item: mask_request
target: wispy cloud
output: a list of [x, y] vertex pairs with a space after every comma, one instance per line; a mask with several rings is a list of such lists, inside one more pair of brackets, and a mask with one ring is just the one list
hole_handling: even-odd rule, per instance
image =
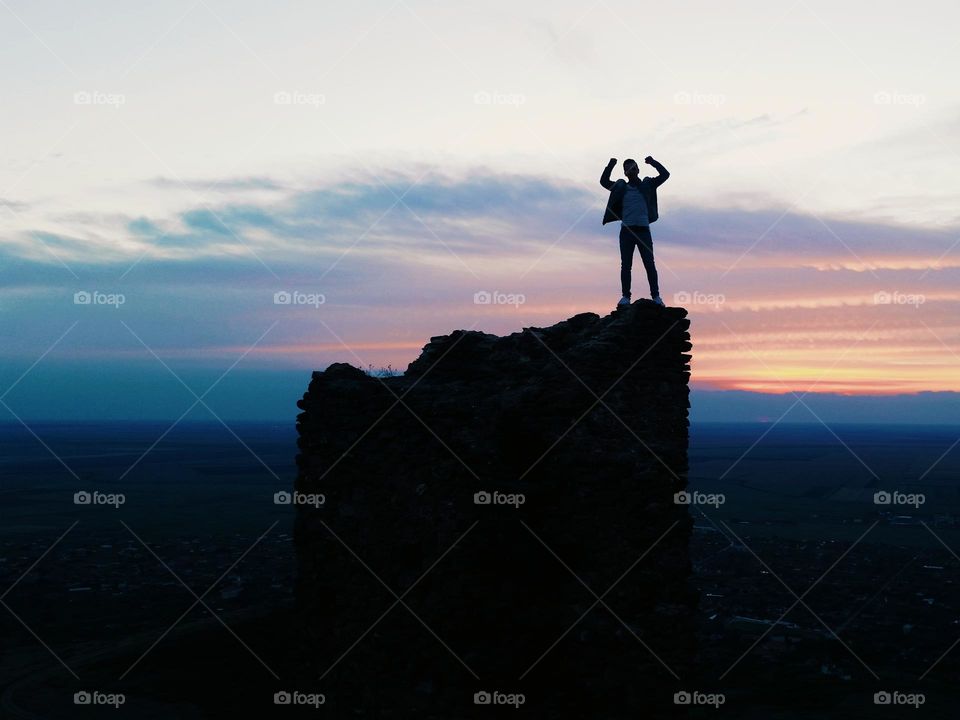
[[187, 189], [192, 191], [209, 192], [214, 190], [227, 192], [240, 191], [281, 191], [287, 189], [286, 185], [268, 177], [246, 177], [211, 179], [183, 179], [160, 176], [148, 180], [146, 184], [153, 187], [164, 189]]
[[[577, 240], [560, 248], [607, 245], [611, 226], [602, 229], [599, 222], [605, 194], [598, 184], [594, 194], [583, 186], [541, 176], [500, 174], [480, 169], [455, 177], [431, 171], [425, 177], [395, 173], [383, 179], [362, 181], [357, 177], [307, 190], [287, 190], [267, 204], [233, 199], [190, 207], [167, 217], [106, 218], [113, 226], [97, 227], [103, 216], [79, 217], [74, 233], [57, 233], [38, 228], [21, 233], [15, 241], [0, 239], [8, 254], [40, 260], [44, 256], [26, 240], [39, 237], [70, 259], [110, 263], [141, 255], [187, 261], [193, 258], [237, 255], [233, 244], [273, 253], [277, 262], [348, 248], [362, 235], [362, 251], [400, 247], [427, 254], [445, 255], [444, 248], [470, 256], [513, 255], [534, 252], [568, 232]], [[666, 245], [735, 255], [749, 250], [743, 266], [784, 260], [790, 267], [861, 266], [934, 263], [960, 236], [960, 229], [923, 229], [881, 222], [783, 211], [782, 207], [708, 207], [672, 204], [669, 198], [662, 201], [669, 214], [657, 227], [657, 238]], [[279, 189], [282, 185], [262, 178], [256, 182]], [[189, 246], [193, 255], [179, 252]]]

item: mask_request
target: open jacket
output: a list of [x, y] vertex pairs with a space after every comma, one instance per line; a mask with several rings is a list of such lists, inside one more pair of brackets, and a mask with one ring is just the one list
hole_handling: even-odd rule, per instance
[[[612, 183], [610, 176], [613, 166], [607, 166], [601, 175], [600, 184], [610, 192], [602, 222], [605, 226], [609, 222], [621, 220], [623, 199], [628, 182], [622, 178]], [[653, 224], [658, 218], [657, 198], [656, 189], [668, 179], [670, 174], [663, 165], [653, 160], [652, 164], [658, 171], [658, 176], [642, 178], [640, 182], [640, 189], [647, 203], [648, 217], [648, 222]]]

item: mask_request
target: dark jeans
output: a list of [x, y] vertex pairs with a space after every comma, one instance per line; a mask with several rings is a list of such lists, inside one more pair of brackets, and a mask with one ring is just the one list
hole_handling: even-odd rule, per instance
[[638, 248], [647, 276], [652, 297], [659, 296], [658, 277], [654, 262], [652, 237], [649, 226], [622, 226], [619, 235], [621, 259], [621, 276], [622, 294], [629, 297], [631, 293], [631, 271], [634, 247]]

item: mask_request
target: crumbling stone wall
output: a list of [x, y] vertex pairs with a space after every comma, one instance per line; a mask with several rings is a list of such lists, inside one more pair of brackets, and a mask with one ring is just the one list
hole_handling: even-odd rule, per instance
[[[692, 659], [694, 594], [688, 586], [690, 515], [672, 496], [686, 485], [691, 336], [685, 310], [638, 301], [603, 318], [587, 312], [548, 328], [527, 328], [504, 338], [467, 330], [433, 338], [403, 376], [380, 379], [343, 363], [315, 373], [300, 406], [297, 493], [322, 495], [323, 504], [298, 504], [295, 536], [299, 569], [297, 599], [304, 658], [302, 684], [325, 693], [328, 710], [344, 718], [473, 718], [514, 711], [511, 700], [534, 717], [634, 718], [674, 716], [673, 693]], [[490, 693], [491, 707], [475, 703], [475, 693]]]

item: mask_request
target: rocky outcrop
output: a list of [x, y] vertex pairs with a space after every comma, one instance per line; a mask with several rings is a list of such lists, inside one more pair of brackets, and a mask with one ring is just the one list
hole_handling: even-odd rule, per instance
[[494, 704], [521, 700], [533, 717], [662, 717], [674, 714], [673, 693], [692, 659], [694, 593], [688, 588], [690, 515], [672, 496], [686, 486], [690, 344], [686, 311], [640, 300], [605, 317], [586, 312], [547, 328], [529, 328], [505, 337], [463, 330], [433, 338], [401, 377], [376, 378], [340, 362], [314, 375], [300, 406], [297, 493], [298, 613], [305, 657], [302, 681], [326, 696], [327, 709], [344, 718], [466, 718], [502, 713]]

